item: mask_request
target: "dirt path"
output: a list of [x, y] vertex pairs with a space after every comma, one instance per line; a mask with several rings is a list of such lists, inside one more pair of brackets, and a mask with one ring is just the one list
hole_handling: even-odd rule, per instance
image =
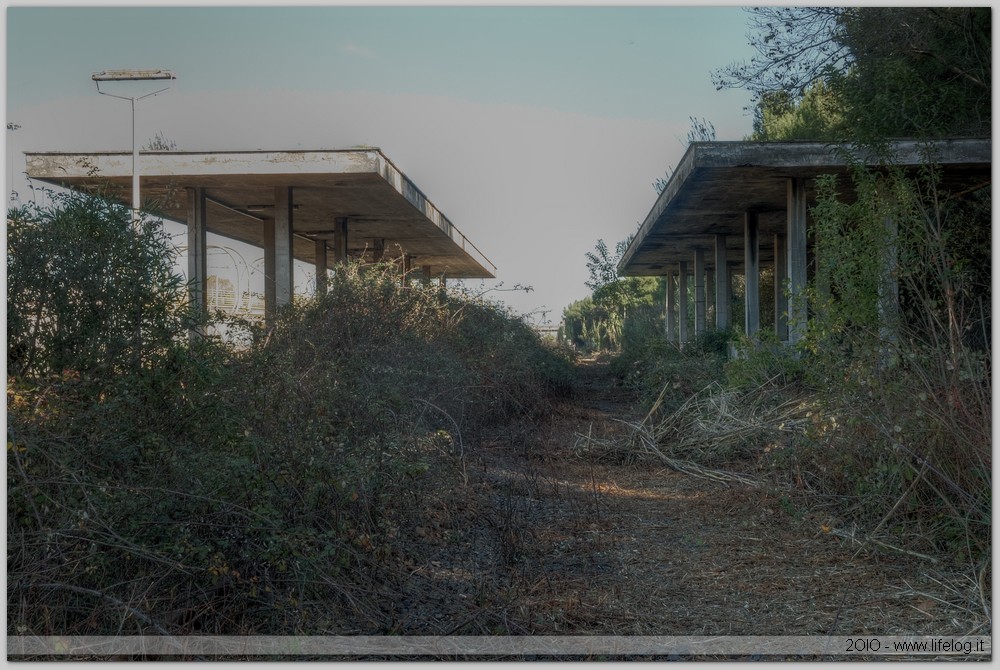
[[[616, 385], [606, 366], [594, 362], [584, 365], [574, 397], [558, 403], [541, 435], [509, 435], [486, 447], [481, 475], [494, 492], [507, 492], [502, 505], [511, 515], [506, 553], [511, 572], [515, 573], [506, 620], [523, 634], [686, 635], [949, 635], [970, 633], [968, 602], [963, 593], [952, 592], [952, 584], [960, 584], [962, 575], [934, 573], [931, 564], [906, 557], [856, 551], [846, 540], [824, 532], [822, 517], [792, 509], [777, 493], [757, 488], [722, 484], [681, 474], [650, 463], [611, 465], [587, 461], [573, 450], [582, 434], [601, 439], [620, 437], [627, 428], [616, 419], [631, 417], [634, 398]], [[511, 453], [517, 443], [521, 453]]]

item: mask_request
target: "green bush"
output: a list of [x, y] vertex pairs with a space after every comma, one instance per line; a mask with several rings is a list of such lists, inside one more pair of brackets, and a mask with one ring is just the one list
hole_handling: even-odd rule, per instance
[[53, 195], [54, 204], [48, 207], [30, 203], [8, 213], [7, 301], [8, 369], [15, 374], [32, 377], [71, 371], [99, 373], [105, 379], [160, 367], [188, 326], [185, 285], [173, 270], [174, 251], [158, 222], [145, 217], [133, 225], [131, 210], [101, 198], [79, 194]]
[[[188, 338], [183, 283], [169, 272], [169, 248], [151, 223], [133, 230], [128, 211], [97, 200], [71, 198], [60, 208], [12, 212], [8, 251], [12, 287], [23, 299], [7, 308], [15, 364], [8, 379], [8, 633], [93, 634], [188, 632], [242, 634], [340, 630], [387, 632], [383, 609], [405, 589], [404, 528], [413, 525], [429, 492], [461, 485], [466, 453], [483, 427], [541, 411], [549, 394], [568, 385], [569, 361], [544, 345], [523, 322], [488, 302], [420, 287], [402, 287], [388, 267], [338, 269], [324, 297], [297, 302], [280, 313], [271, 327], [229, 323], [239, 348], [212, 338]], [[38, 302], [58, 289], [74, 300]], [[149, 246], [142, 255], [128, 255], [140, 239]], [[80, 254], [81, 237], [94, 240], [95, 248]], [[139, 274], [130, 266], [138, 257], [145, 265]]]

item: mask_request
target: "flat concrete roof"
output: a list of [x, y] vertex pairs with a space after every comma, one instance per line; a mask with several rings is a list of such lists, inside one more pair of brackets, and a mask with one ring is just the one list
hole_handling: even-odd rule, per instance
[[[839, 174], [845, 176], [838, 182], [846, 197], [854, 197], [847, 175], [851, 159], [871, 164], [872, 160], [850, 145], [813, 142], [696, 142], [691, 144], [628, 247], [618, 267], [619, 273], [628, 276], [663, 276], [680, 261], [691, 262], [696, 248], [713, 249], [715, 234], [733, 236], [727, 246], [727, 258], [738, 270], [744, 263], [742, 238], [745, 212], [758, 211], [761, 261], [773, 262], [773, 247], [764, 236], [785, 231], [787, 200], [786, 183], [792, 177], [806, 178], [808, 207], [815, 205], [815, 177], [825, 174]], [[991, 139], [952, 139], [934, 141], [931, 153], [942, 170], [944, 185], [950, 190], [971, 190], [991, 184]], [[899, 165], [916, 167], [923, 163], [928, 143], [914, 140], [900, 140], [891, 143]], [[706, 266], [714, 267], [713, 255], [706, 252]]]
[[[261, 247], [264, 219], [274, 219], [275, 187], [292, 187], [294, 255], [300, 261], [315, 262], [315, 239], [333, 239], [336, 218], [348, 217], [348, 252], [352, 257], [371, 256], [376, 238], [384, 240], [386, 256], [395, 257], [401, 250], [411, 256], [413, 267], [430, 265], [435, 275], [443, 273], [450, 278], [492, 278], [497, 268], [378, 148], [342, 150], [262, 151], [141, 151], [140, 193], [151, 212], [186, 224], [188, 212], [186, 188], [205, 188], [208, 203], [207, 231]], [[121, 201], [131, 203], [132, 153], [125, 152], [71, 153], [26, 153], [28, 178], [74, 189], [93, 192], [110, 186]]]

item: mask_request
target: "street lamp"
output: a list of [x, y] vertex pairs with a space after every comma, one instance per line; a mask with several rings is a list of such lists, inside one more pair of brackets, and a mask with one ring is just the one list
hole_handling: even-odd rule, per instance
[[[8, 142], [9, 164], [8, 178], [10, 181], [10, 190], [9, 201], [13, 202], [17, 200], [17, 192], [14, 183], [14, 163], [13, 136], [12, 134]], [[21, 125], [13, 122], [6, 122], [6, 129], [12, 133], [22, 127]]]
[[174, 73], [167, 70], [157, 69], [155, 70], [107, 70], [93, 74], [92, 79], [95, 83], [99, 94], [131, 101], [132, 117], [132, 151], [133, 155], [132, 174], [132, 207], [136, 219], [138, 219], [141, 204], [140, 199], [138, 159], [139, 150], [136, 141], [135, 102], [156, 95], [169, 89], [169, 85], [158, 90], [139, 96], [129, 96], [117, 95], [101, 89], [101, 82], [172, 80], [176, 79]]

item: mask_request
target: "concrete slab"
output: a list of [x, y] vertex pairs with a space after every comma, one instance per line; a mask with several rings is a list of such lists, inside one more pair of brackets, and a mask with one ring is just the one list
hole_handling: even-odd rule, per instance
[[[660, 276], [692, 257], [696, 248], [712, 248], [714, 235], [727, 235], [732, 243], [725, 251], [736, 272], [742, 272], [744, 259], [742, 246], [744, 215], [747, 210], [757, 211], [760, 236], [769, 238], [786, 230], [787, 181], [795, 176], [805, 180], [808, 208], [815, 204], [815, 177], [824, 174], [847, 174], [849, 158], [871, 164], [871, 157], [860, 154], [853, 146], [811, 142], [697, 142], [691, 144], [626, 251], [619, 265], [619, 273], [629, 276]], [[951, 189], [974, 189], [991, 183], [991, 139], [951, 139], [933, 142], [933, 152], [942, 168], [945, 185]], [[902, 166], [916, 166], [922, 163], [926, 143], [913, 140], [900, 140], [890, 143]], [[773, 245], [762, 245], [759, 259], [764, 266], [773, 262]], [[715, 268], [715, 255], [708, 262], [710, 270]], [[846, 188], [849, 181], [845, 178], [840, 181]]]
[[[495, 266], [379, 149], [333, 150], [221, 152], [142, 151], [140, 194], [151, 211], [185, 224], [187, 215], [186, 188], [205, 188], [209, 232], [262, 247], [265, 220], [275, 220], [275, 191], [280, 187], [292, 188], [294, 255], [299, 260], [314, 264], [317, 240], [334, 240], [337, 219], [348, 218], [348, 253], [355, 258], [373, 259], [375, 246], [383, 243], [387, 257], [409, 254], [415, 263], [451, 278], [493, 278]], [[74, 153], [26, 153], [27, 173], [31, 179], [79, 190], [94, 191], [111, 188], [123, 203], [131, 203], [132, 154], [124, 152]], [[329, 254], [328, 267], [333, 267], [337, 254]]]

